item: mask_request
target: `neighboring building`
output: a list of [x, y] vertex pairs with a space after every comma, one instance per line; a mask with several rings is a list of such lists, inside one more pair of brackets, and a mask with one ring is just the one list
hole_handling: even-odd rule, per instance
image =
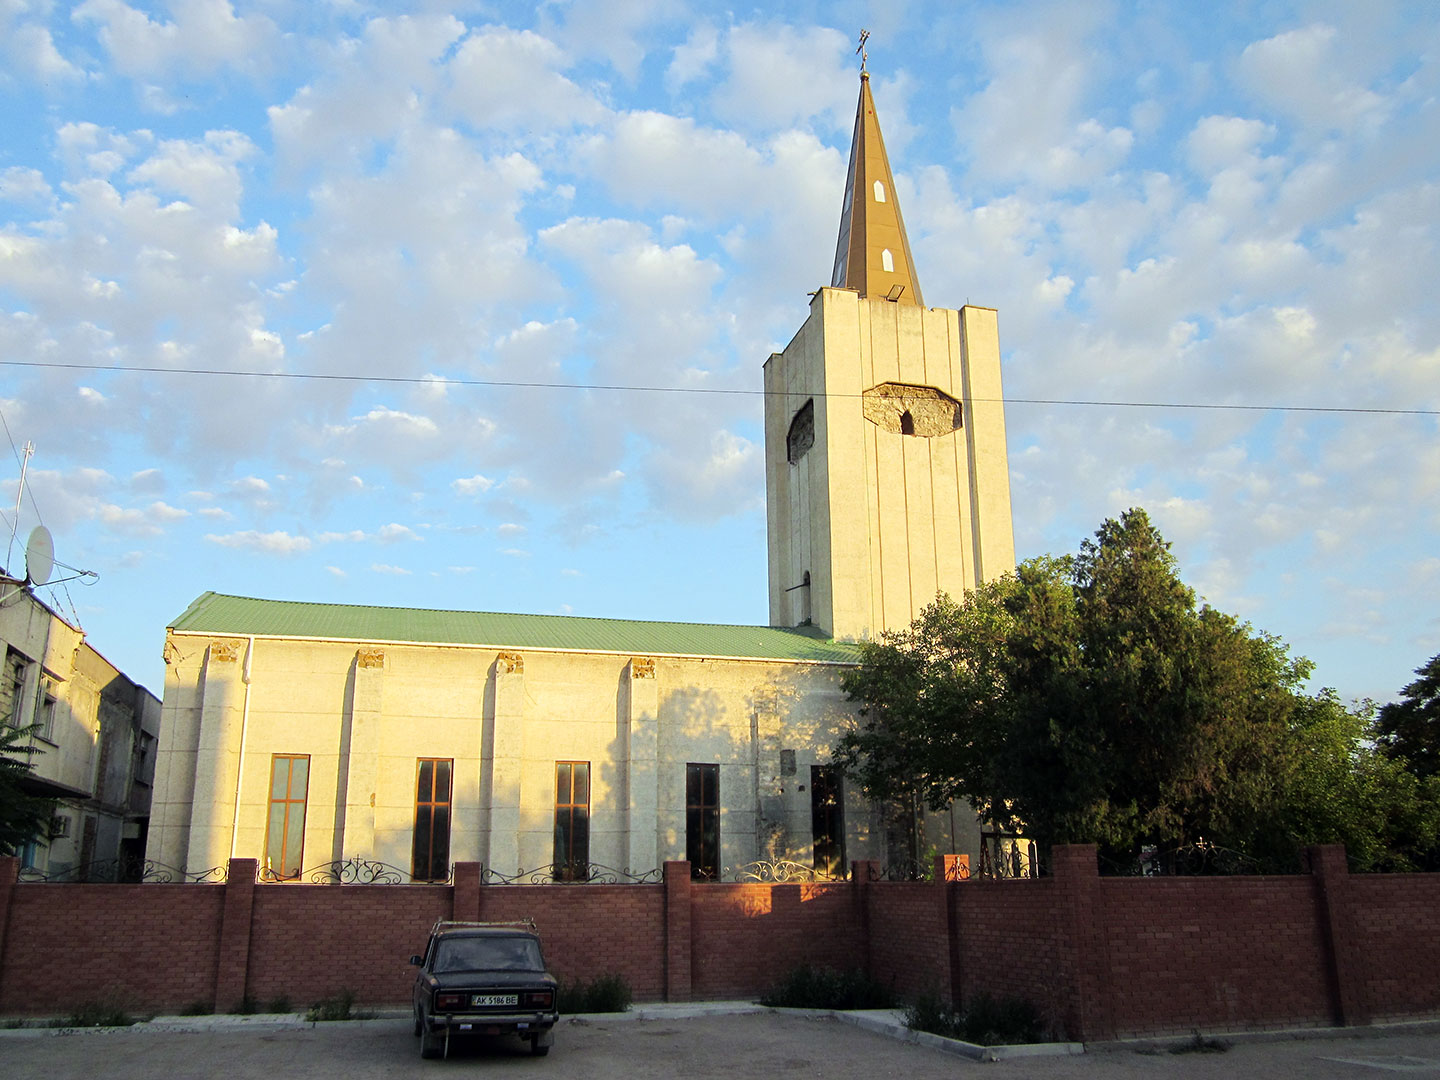
[[[347, 859], [377, 860], [424, 880], [445, 877], [452, 861], [478, 861], [502, 875], [584, 876], [593, 863], [644, 874], [669, 859], [688, 858], [699, 873], [719, 877], [758, 860], [793, 860], [833, 873], [851, 859], [920, 854], [911, 815], [886, 813], [846, 791], [829, 751], [857, 714], [839, 688], [839, 675], [860, 656], [856, 642], [908, 624], [941, 589], [957, 594], [1014, 566], [995, 312], [923, 308], [868, 83], [863, 75], [833, 283], [816, 294], [807, 323], [765, 370], [771, 628], [311, 604], [204, 594], [167, 631], [164, 730], [148, 856], [198, 875], [234, 856], [258, 857], [271, 876], [286, 879]], [[981, 832], [972, 814], [956, 811], [927, 821], [925, 845], [978, 857]]]
[[58, 615], [20, 583], [7, 578], [0, 585], [0, 647], [4, 665], [0, 680], [0, 718], [8, 727], [40, 726], [29, 742], [37, 748], [32, 775], [25, 783], [29, 793], [58, 799], [50, 841], [30, 846], [23, 854], [24, 870], [58, 880], [137, 880], [141, 877], [162, 704], [154, 695], [125, 676], [85, 641], [83, 632]]

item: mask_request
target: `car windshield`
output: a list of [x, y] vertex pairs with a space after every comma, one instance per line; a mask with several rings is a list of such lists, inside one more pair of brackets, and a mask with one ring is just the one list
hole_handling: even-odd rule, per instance
[[486, 970], [491, 971], [543, 971], [544, 967], [538, 944], [534, 939], [522, 937], [454, 937], [441, 940], [437, 945], [435, 961], [432, 970], [438, 972]]

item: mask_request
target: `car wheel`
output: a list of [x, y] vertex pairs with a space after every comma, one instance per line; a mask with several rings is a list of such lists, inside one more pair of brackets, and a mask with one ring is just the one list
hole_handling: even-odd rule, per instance
[[439, 1034], [424, 1030], [421, 1034], [421, 1058], [431, 1059], [443, 1057], [445, 1048], [445, 1042], [443, 1033]]
[[551, 1046], [547, 1043], [542, 1043], [542, 1036], [538, 1034], [530, 1037], [530, 1050], [532, 1055], [537, 1056], [544, 1056], [549, 1054]]

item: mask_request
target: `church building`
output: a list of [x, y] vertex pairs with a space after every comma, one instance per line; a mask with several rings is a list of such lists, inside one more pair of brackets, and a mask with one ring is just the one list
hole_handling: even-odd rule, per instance
[[[886, 815], [846, 785], [829, 752], [858, 716], [838, 684], [865, 640], [908, 625], [941, 589], [955, 595], [1013, 569], [1014, 559], [996, 313], [988, 308], [928, 308], [923, 302], [866, 75], [863, 71], [832, 282], [814, 294], [808, 317], [788, 346], [764, 364], [770, 627], [318, 604], [204, 593], [167, 630], [163, 716], [147, 857], [197, 876], [235, 856], [258, 858], [270, 880], [309, 880], [313, 870], [352, 859], [384, 863], [415, 880], [444, 880], [455, 861], [477, 861], [499, 878], [585, 880], [618, 871], [644, 876], [667, 860], [687, 858], [697, 876], [724, 880], [787, 860], [833, 876], [856, 858], [887, 859]], [[982, 829], [966, 808], [927, 823], [927, 844], [978, 858]]]

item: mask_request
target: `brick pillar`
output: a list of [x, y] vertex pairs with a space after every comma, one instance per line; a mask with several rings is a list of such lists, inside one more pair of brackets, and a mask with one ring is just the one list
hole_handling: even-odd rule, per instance
[[[21, 859], [15, 856], [2, 856], [0, 860], [0, 961], [5, 955], [6, 934], [9, 922], [10, 909], [14, 888], [17, 882]], [[0, 969], [0, 989], [3, 989], [3, 969]]]
[[856, 921], [860, 931], [860, 940], [857, 945], [863, 970], [867, 976], [873, 975], [870, 905], [870, 885], [879, 876], [879, 863], [875, 860], [856, 860], [851, 862], [851, 883], [856, 913]]
[[454, 883], [452, 889], [452, 919], [458, 921], [481, 921], [481, 864], [477, 862], [456, 862], [454, 866]]
[[224, 1012], [238, 1005], [245, 996], [247, 984], [249, 951], [258, 860], [249, 858], [231, 858], [229, 862], [222, 913], [213, 1006], [217, 1012]]
[[1370, 1010], [1364, 994], [1364, 960], [1359, 947], [1349, 896], [1349, 876], [1345, 847], [1341, 844], [1311, 846], [1308, 850], [1311, 872], [1315, 882], [1318, 921], [1325, 941], [1333, 990], [1333, 1008], [1336, 1022], [1342, 1026], [1370, 1024]]
[[692, 986], [691, 893], [691, 864], [687, 861], [666, 861], [663, 865], [663, 875], [665, 903], [665, 981], [664, 992], [666, 1001], [681, 1002], [691, 1001]]
[[940, 910], [941, 925], [945, 928], [945, 941], [935, 943], [939, 954], [939, 980], [950, 1001], [957, 1004], [961, 1002], [960, 932], [955, 889], [958, 884], [969, 879], [969, 856], [960, 854], [939, 854], [934, 857], [933, 878]]
[[1114, 1037], [1109, 1005], [1110, 985], [1107, 952], [1103, 932], [1103, 909], [1095, 845], [1056, 845], [1051, 849], [1055, 881], [1060, 893], [1062, 967], [1069, 970], [1056, 973], [1061, 996], [1060, 1002], [1070, 1038], [1081, 1042]]

